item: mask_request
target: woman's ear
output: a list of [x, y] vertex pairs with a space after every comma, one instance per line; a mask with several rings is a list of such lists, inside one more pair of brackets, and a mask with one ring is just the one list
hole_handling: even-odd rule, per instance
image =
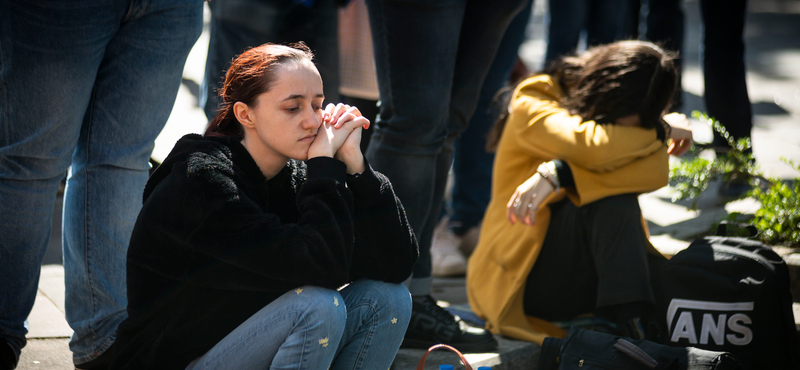
[[248, 105], [242, 102], [238, 101], [233, 105], [233, 111], [234, 115], [243, 127], [248, 128], [254, 128], [255, 124], [254, 120], [252, 116], [252, 111]]

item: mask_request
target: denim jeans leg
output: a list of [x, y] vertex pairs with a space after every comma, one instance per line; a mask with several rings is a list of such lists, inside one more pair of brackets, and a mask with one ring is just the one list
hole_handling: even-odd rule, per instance
[[420, 243], [420, 258], [416, 263], [410, 287], [412, 295], [430, 294], [430, 265], [429, 252], [433, 229], [437, 221], [442, 204], [445, 183], [452, 159], [453, 141], [465, 127], [474, 110], [481, 86], [503, 33], [511, 19], [521, 8], [522, 0], [509, 0], [489, 3], [460, 0], [409, 1], [367, 0], [371, 23], [378, 83], [381, 97], [379, 117], [366, 155], [374, 168], [386, 174], [406, 209], [409, 221]]
[[236, 0], [234, 1], [210, 1], [209, 6], [211, 13], [209, 45], [205, 73], [201, 88], [200, 104], [209, 120], [215, 117], [219, 102], [218, 89], [222, 84], [227, 69], [234, 58], [248, 48], [258, 46], [267, 42], [282, 44], [304, 41], [315, 54], [315, 62], [322, 78], [325, 98], [329, 102], [338, 103], [339, 70], [338, 43], [338, 16], [336, 0], [315, 0], [312, 6], [308, 7], [295, 0]]
[[[750, 137], [752, 126], [752, 111], [746, 84], [745, 47], [743, 34], [747, 8], [747, 0], [724, 1], [714, 0], [702, 0], [700, 4], [704, 27], [703, 56], [703, 71], [705, 86], [705, 101], [708, 115], [718, 120], [735, 139]], [[714, 144], [718, 146], [727, 146], [727, 142], [715, 131], [714, 136]]]
[[334, 362], [329, 369], [386, 369], [390, 368], [402, 341], [410, 319], [412, 303], [410, 293], [404, 285], [363, 279], [352, 283], [340, 291], [347, 308], [347, 322]]
[[518, 58], [518, 50], [525, 37], [525, 33], [532, 10], [533, 1], [531, 0], [521, 12], [510, 23], [500, 43], [497, 53], [481, 88], [477, 106], [467, 128], [456, 142], [453, 160], [453, 169], [454, 179], [451, 206], [452, 212], [450, 216], [451, 226], [457, 234], [461, 235], [480, 222], [490, 199], [491, 185], [491, 177], [494, 155], [485, 149], [487, 134], [494, 124], [500, 112], [500, 103], [497, 99], [497, 92], [506, 87], [512, 70]]
[[188, 365], [187, 370], [235, 369], [239, 370], [262, 369], [327, 369], [335, 357], [347, 319], [345, 301], [338, 291], [312, 286], [306, 286], [286, 293], [254, 314], [230, 333], [202, 356]]
[[[0, 335], [9, 341], [17, 352], [26, 344], [24, 323], [33, 305], [39, 278], [40, 267], [49, 238], [54, 204], [60, 181], [64, 178], [77, 143], [85, 110], [90, 99], [94, 76], [101, 61], [103, 45], [109, 36], [101, 34], [106, 22], [115, 16], [105, 7], [87, 5], [88, 10], [77, 6], [62, 10], [61, 4], [1, 1], [0, 7], [0, 113], [0, 239]], [[94, 22], [84, 22], [86, 13], [90, 13]], [[76, 30], [69, 34], [64, 29]], [[82, 36], [95, 35], [92, 39]]]
[[155, 139], [162, 129], [172, 109], [188, 54], [202, 30], [202, 2], [195, 0], [160, 0], [123, 8], [117, 15], [122, 16], [103, 48], [102, 60], [94, 76], [94, 85], [86, 108], [65, 191], [63, 239], [66, 297], [66, 317], [74, 331], [70, 344], [75, 364], [80, 364], [96, 358], [114, 342], [118, 324], [126, 317], [125, 260], [130, 236], [142, 202], [141, 195], [148, 176], [149, 162]]

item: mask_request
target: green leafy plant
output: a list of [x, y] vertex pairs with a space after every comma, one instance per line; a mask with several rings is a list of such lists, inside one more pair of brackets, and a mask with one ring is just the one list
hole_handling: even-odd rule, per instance
[[[748, 189], [724, 200], [731, 201], [747, 197], [751, 197], [761, 202], [761, 207], [749, 221], [758, 231], [758, 239], [769, 244], [781, 244], [794, 247], [800, 247], [800, 178], [795, 178], [790, 185], [778, 179], [768, 179], [763, 176], [753, 158], [750, 138], [735, 141], [718, 121], [694, 110], [692, 116], [708, 124], [729, 142], [730, 149], [724, 153], [717, 153], [716, 159], [710, 160], [699, 157], [699, 151], [703, 149], [696, 146], [687, 160], [680, 160], [670, 168], [670, 184], [678, 191], [673, 200], [692, 199], [691, 209], [696, 209], [698, 199], [714, 180], [720, 179], [727, 185], [740, 186]], [[800, 173], [800, 165], [782, 158], [782, 160]], [[727, 221], [742, 221], [740, 214], [730, 214]]]
[[[750, 195], [761, 203], [761, 207], [755, 212], [755, 217], [750, 221], [759, 231], [759, 239], [768, 244], [783, 244], [793, 247], [800, 247], [800, 178], [796, 178], [790, 183], [783, 182], [775, 179], [767, 189], [755, 188]], [[800, 165], [788, 160], [783, 160], [800, 173]]]

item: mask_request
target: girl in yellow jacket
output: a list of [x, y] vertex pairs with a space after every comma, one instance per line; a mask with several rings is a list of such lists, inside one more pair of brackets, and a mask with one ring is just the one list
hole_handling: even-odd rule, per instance
[[637, 195], [664, 187], [668, 180], [668, 154], [680, 155], [691, 146], [693, 139], [684, 115], [666, 114], [678, 80], [672, 54], [651, 43], [636, 41], [622, 41], [593, 48], [577, 56], [563, 58], [550, 66], [544, 73], [530, 77], [517, 86], [511, 98], [507, 117], [499, 123], [489, 144], [496, 147], [491, 200], [485, 215], [478, 245], [470, 260], [467, 275], [467, 290], [471, 307], [493, 333], [540, 343], [547, 336], [563, 336], [566, 332], [551, 322], [568, 320], [587, 314], [600, 316], [618, 325], [624, 336], [656, 339], [659, 324], [653, 314], [653, 296], [650, 273], [663, 258], [648, 241], [648, 233], [638, 205]]

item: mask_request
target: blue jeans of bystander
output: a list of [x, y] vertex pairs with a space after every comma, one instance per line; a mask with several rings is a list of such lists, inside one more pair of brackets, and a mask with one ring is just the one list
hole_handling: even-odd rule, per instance
[[3, 1], [0, 10], [0, 228], [0, 336], [6, 338], [18, 353], [25, 344], [25, 322], [35, 298], [41, 264], [49, 238], [54, 203], [61, 180], [70, 168], [64, 203], [63, 245], [66, 289], [66, 317], [74, 332], [70, 345], [76, 365], [95, 359], [113, 343], [118, 323], [126, 317], [125, 258], [131, 231], [142, 202], [141, 194], [148, 176], [149, 160], [155, 140], [169, 116], [179, 86], [186, 57], [202, 29], [202, 1], [194, 0], [110, 1]]

